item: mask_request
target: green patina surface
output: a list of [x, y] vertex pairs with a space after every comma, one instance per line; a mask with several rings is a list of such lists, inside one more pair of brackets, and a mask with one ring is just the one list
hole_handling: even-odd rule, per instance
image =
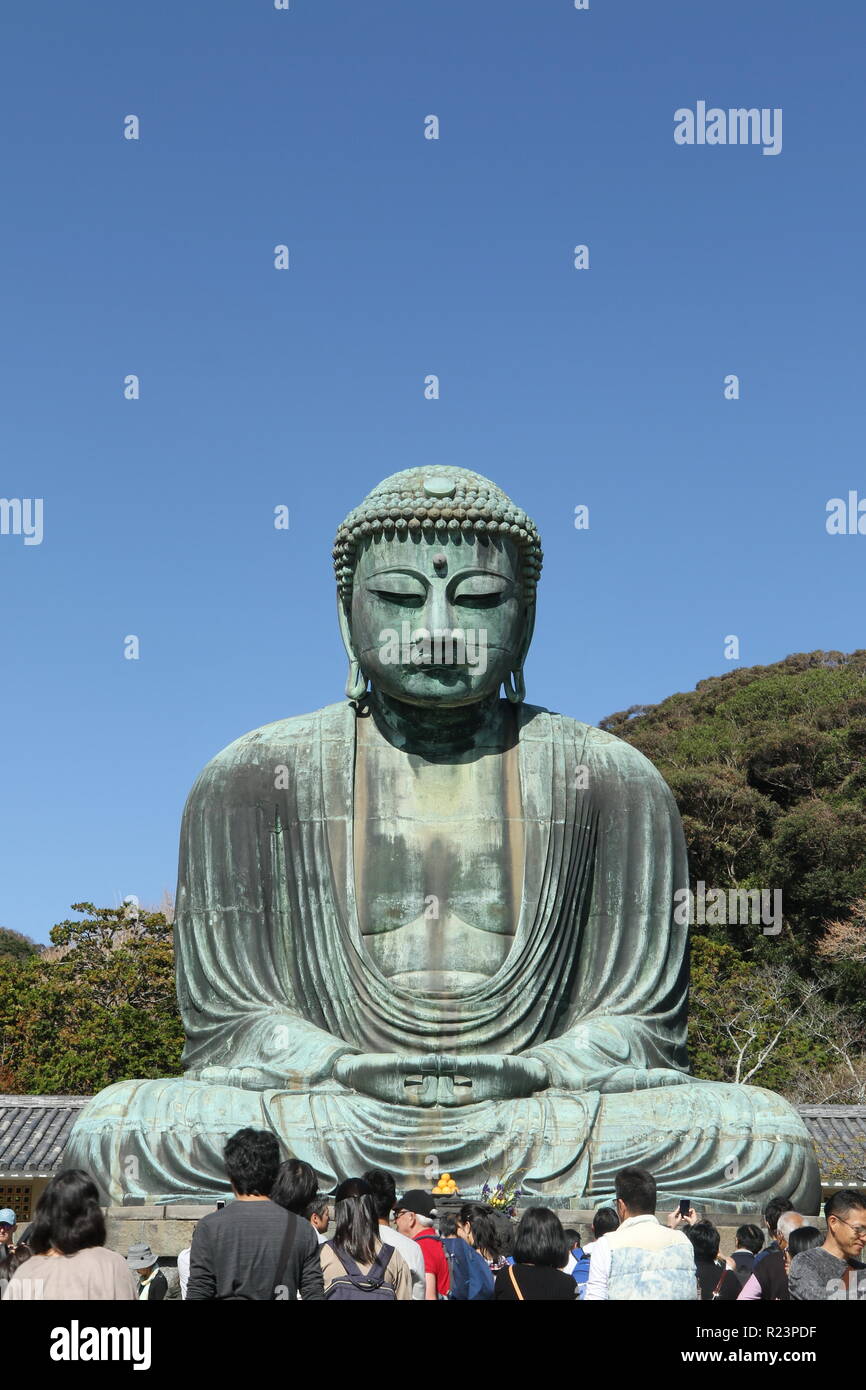
[[810, 1142], [800, 1117], [770, 1091], [693, 1081], [686, 1054], [687, 928], [674, 921], [674, 891], [688, 884], [682, 825], [670, 792], [651, 764], [631, 746], [599, 730], [524, 702], [523, 666], [533, 631], [541, 552], [535, 525], [494, 484], [474, 473], [441, 467], [406, 471], [384, 481], [341, 526], [334, 551], [341, 630], [349, 659], [348, 702], [266, 726], [234, 742], [204, 769], [189, 796], [182, 827], [176, 926], [179, 998], [187, 1037], [184, 1078], [118, 1083], [94, 1098], [75, 1127], [66, 1157], [93, 1172], [114, 1202], [133, 1195], [166, 1202], [224, 1193], [221, 1151], [227, 1135], [247, 1123], [275, 1129], [287, 1151], [314, 1164], [324, 1185], [374, 1165], [388, 1168], [402, 1185], [427, 1185], [439, 1169], [451, 1172], [468, 1193], [491, 1175], [519, 1170], [526, 1188], [589, 1203], [610, 1195], [618, 1167], [639, 1162], [653, 1169], [661, 1190], [738, 1212], [772, 1191], [789, 1190], [803, 1211], [817, 1207], [818, 1177]]

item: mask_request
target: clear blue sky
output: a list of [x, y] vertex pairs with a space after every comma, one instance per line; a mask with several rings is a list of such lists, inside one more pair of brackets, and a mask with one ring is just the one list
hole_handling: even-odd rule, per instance
[[[727, 669], [722, 639], [738, 634], [743, 664], [769, 663], [797, 650], [864, 647], [864, 537], [826, 534], [826, 499], [866, 486], [864, 462], [864, 7], [847, 0], [656, 0], [596, 0], [582, 13], [568, 0], [293, 0], [287, 13], [268, 0], [8, 1], [2, 10], [2, 497], [44, 498], [44, 543], [0, 535], [2, 756], [0, 770], [0, 922], [42, 940], [75, 900], [153, 902], [174, 883], [180, 809], [197, 771], [215, 752], [250, 727], [341, 699], [346, 666], [336, 627], [330, 548], [340, 519], [383, 476], [409, 464], [451, 462], [489, 474], [537, 519], [546, 550], [527, 698], [591, 722], [635, 702], [654, 701]], [[675, 145], [673, 112], [697, 104], [783, 109], [783, 150]], [[590, 270], [572, 268], [574, 244], [590, 245]], [[141, 400], [123, 400], [126, 374], [140, 375]], [[441, 400], [423, 399], [426, 374], [441, 376]], [[725, 374], [740, 375], [741, 399], [723, 399]], [[273, 507], [290, 507], [290, 531], [273, 530]], [[290, 270], [272, 268], [277, 243], [290, 246]], [[140, 661], [123, 659], [125, 635], [140, 637]], [[590, 530], [573, 528], [576, 504], [590, 505]], [[140, 117], [140, 140], [122, 138], [126, 115]], [[439, 142], [423, 138], [427, 114], [441, 121]]]

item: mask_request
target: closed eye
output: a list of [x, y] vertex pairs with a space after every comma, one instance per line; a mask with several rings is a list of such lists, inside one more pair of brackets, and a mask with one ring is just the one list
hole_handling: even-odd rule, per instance
[[511, 595], [512, 586], [501, 577], [488, 574], [477, 574], [459, 578], [454, 586], [452, 602], [461, 607], [480, 609], [495, 607]]
[[417, 607], [423, 604], [426, 597], [425, 593], [399, 591], [382, 589], [377, 587], [367, 590], [379, 598], [402, 607]]

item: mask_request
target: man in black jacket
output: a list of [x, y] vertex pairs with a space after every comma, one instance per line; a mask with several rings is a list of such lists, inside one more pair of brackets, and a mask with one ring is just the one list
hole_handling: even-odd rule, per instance
[[295, 1300], [299, 1292], [303, 1300], [324, 1300], [323, 1281], [317, 1237], [310, 1223], [272, 1202], [269, 1195], [281, 1161], [277, 1138], [272, 1133], [246, 1127], [232, 1136], [225, 1145], [224, 1162], [235, 1200], [198, 1222], [192, 1240], [187, 1301], [243, 1299], [248, 1300]]

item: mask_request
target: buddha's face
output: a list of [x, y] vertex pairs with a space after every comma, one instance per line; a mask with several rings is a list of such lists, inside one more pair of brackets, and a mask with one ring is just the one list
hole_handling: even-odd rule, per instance
[[522, 660], [528, 614], [520, 583], [520, 553], [514, 540], [497, 536], [486, 538], [460, 532], [443, 537], [368, 538], [358, 557], [354, 576], [350, 627], [353, 647], [364, 674], [379, 692], [411, 704], [448, 707], [470, 704], [496, 693], [508, 673]]

